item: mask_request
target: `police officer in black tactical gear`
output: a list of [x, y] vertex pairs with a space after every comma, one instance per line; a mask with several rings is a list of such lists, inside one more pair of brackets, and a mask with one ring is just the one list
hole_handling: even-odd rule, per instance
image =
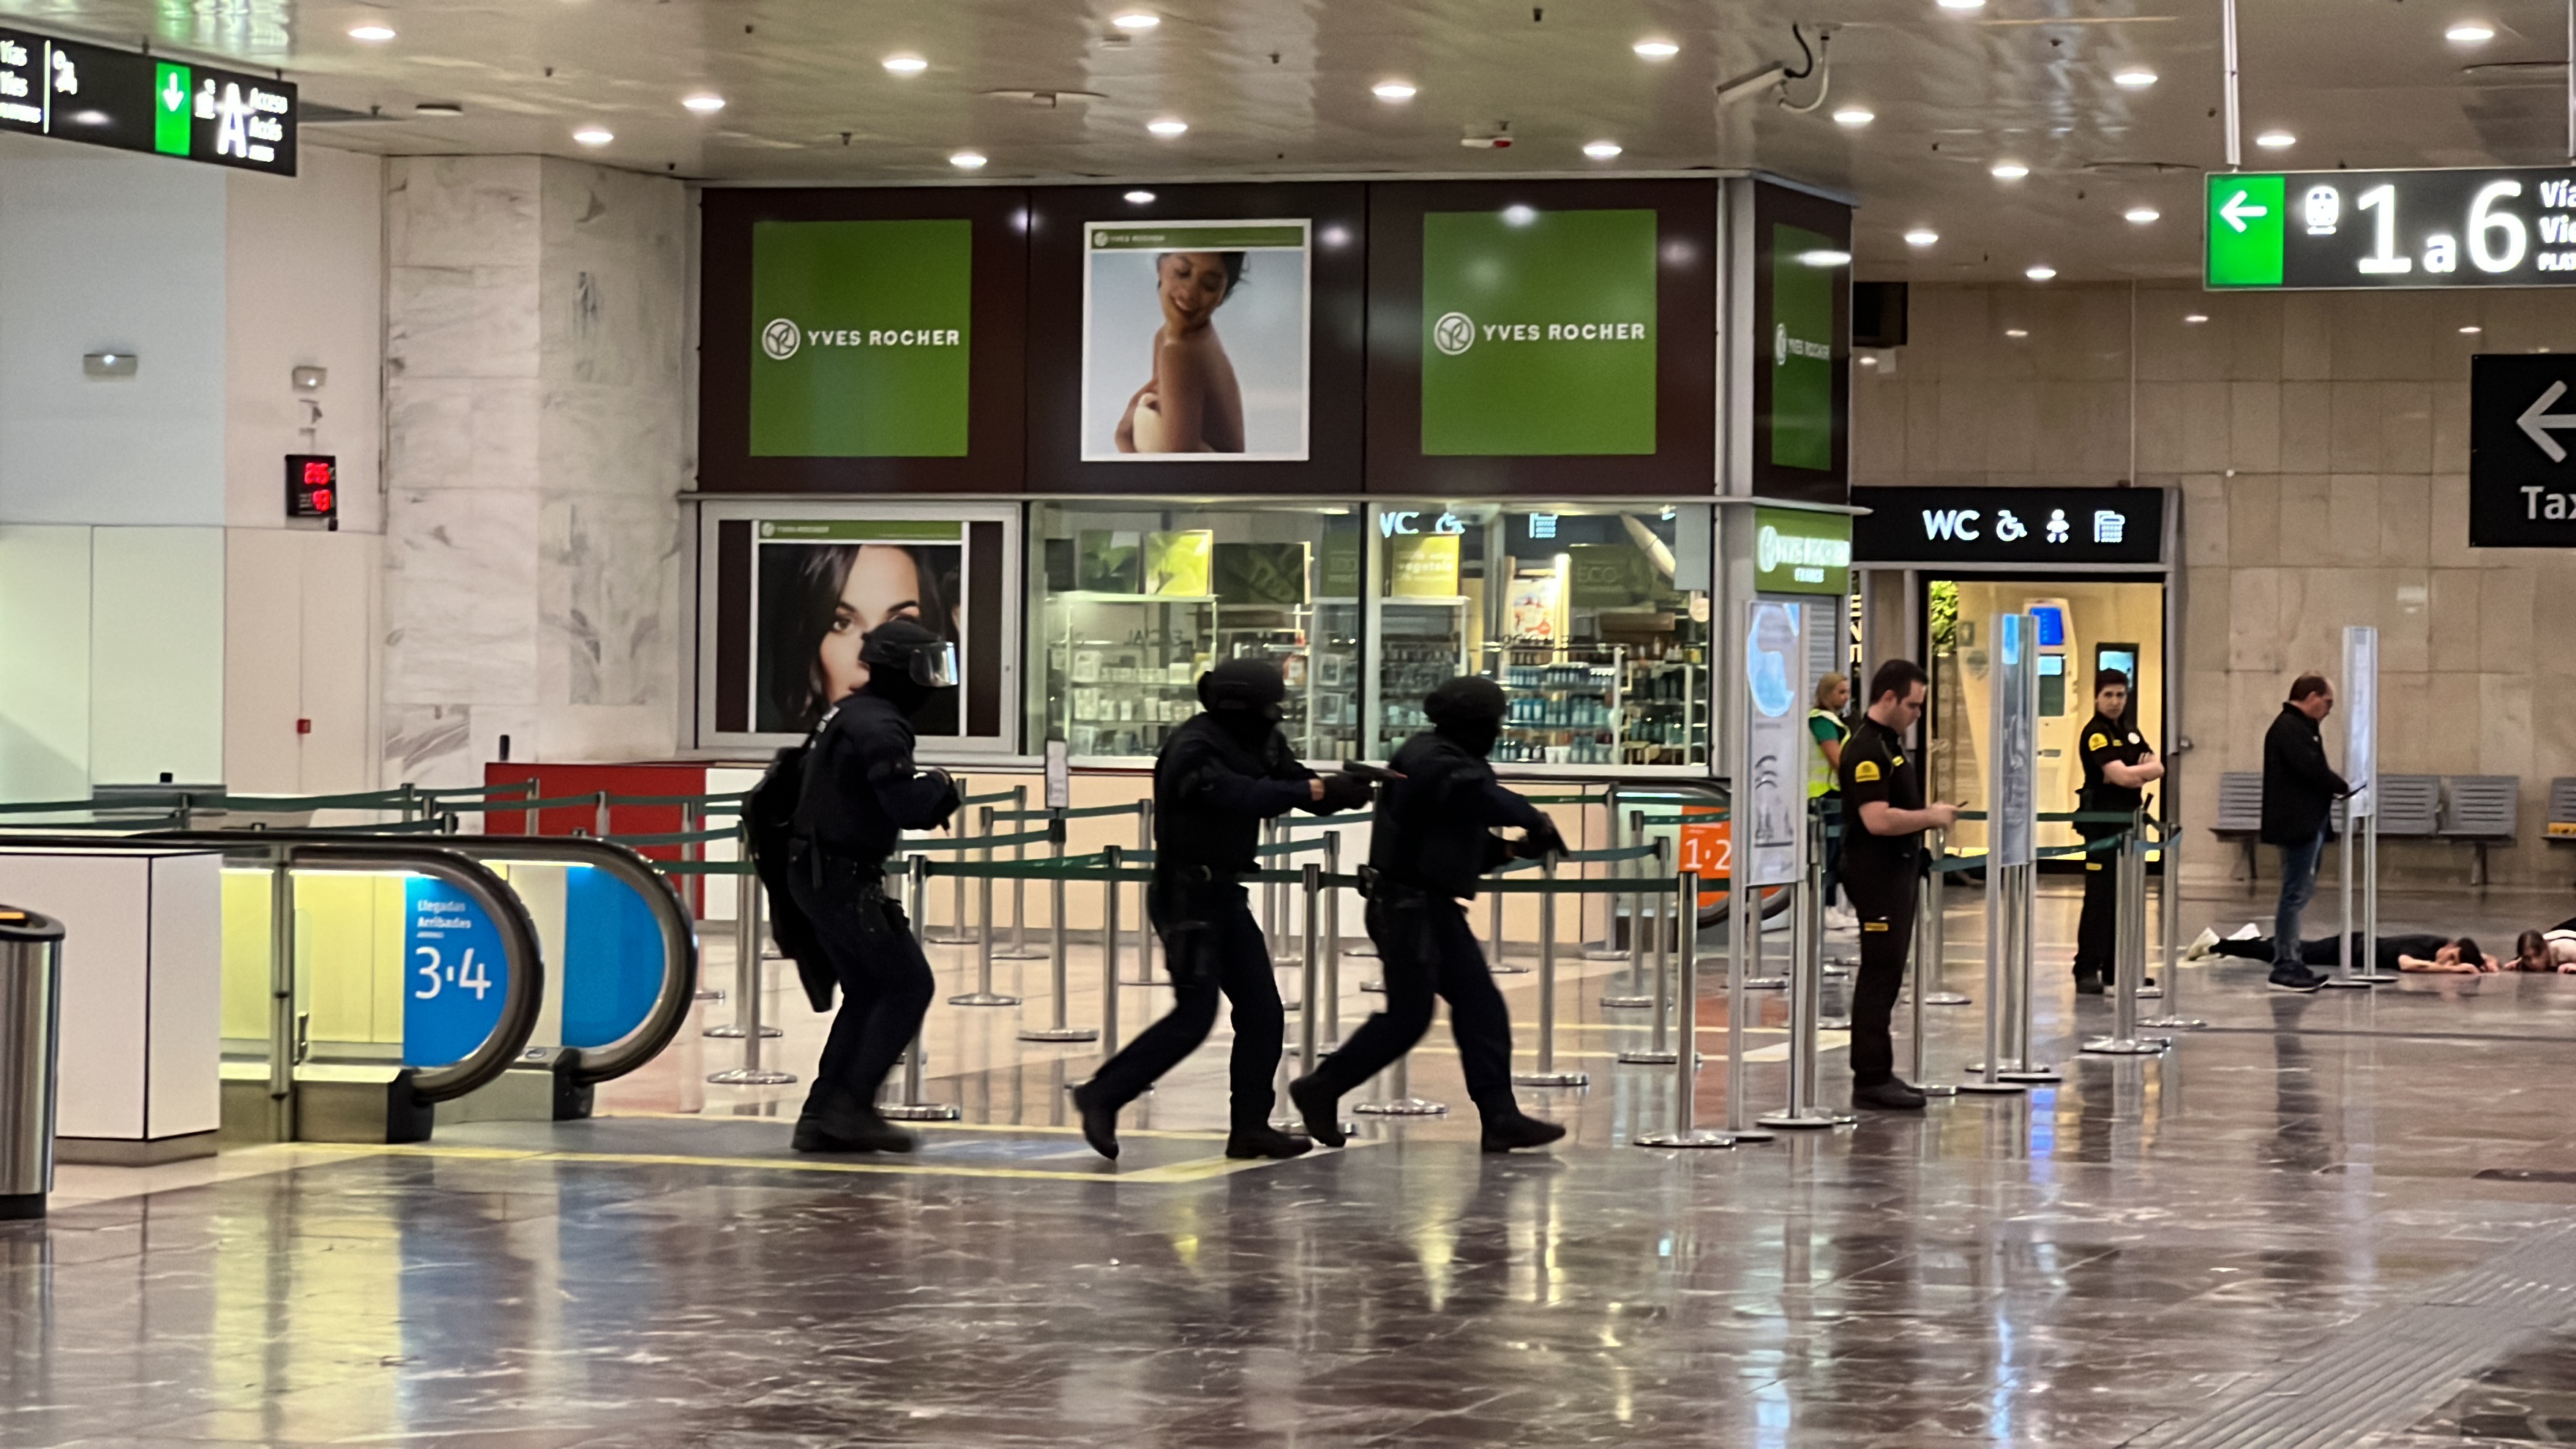
[[816, 726], [806, 761], [789, 860], [790, 894], [804, 913], [844, 995], [792, 1140], [799, 1152], [911, 1151], [915, 1138], [879, 1115], [875, 1097], [889, 1070], [916, 1035], [934, 993], [934, 980], [900, 907], [884, 892], [884, 864], [902, 832], [943, 825], [959, 805], [958, 790], [946, 773], [915, 767], [913, 718], [957, 681], [954, 646], [917, 621], [899, 617], [881, 624], [863, 639], [859, 658], [869, 671], [867, 682], [829, 708]]
[[[2136, 729], [2124, 724], [2130, 699], [2130, 682], [2124, 671], [2104, 668], [2096, 674], [2095, 712], [2079, 736], [2084, 782], [2078, 808], [2085, 813], [2130, 813], [2143, 807], [2143, 786], [2163, 777], [2163, 764]], [[2085, 882], [2073, 969], [2077, 992], [2101, 995], [2116, 975], [2117, 855], [2111, 844], [2122, 834], [2122, 825], [2106, 822], [2078, 822], [2088, 848], [2084, 858]]]
[[[1433, 729], [1414, 735], [1395, 755], [1376, 807], [1368, 872], [1366, 924], [1384, 966], [1385, 1006], [1309, 1075], [1291, 1083], [1290, 1096], [1315, 1140], [1342, 1147], [1338, 1099], [1412, 1049], [1430, 1025], [1434, 995], [1446, 1000], [1468, 1090], [1482, 1117], [1482, 1147], [1489, 1153], [1542, 1145], [1564, 1136], [1564, 1127], [1522, 1114], [1510, 1084], [1511, 1039], [1508, 1013], [1461, 903], [1476, 894], [1478, 877], [1512, 855], [1532, 857], [1564, 849], [1564, 841], [1548, 818], [1522, 797], [1501, 787], [1487, 761], [1505, 714], [1505, 693], [1490, 679], [1463, 676], [1443, 682], [1424, 702]], [[1494, 830], [1519, 827], [1524, 837], [1508, 845]]]
[[1369, 803], [1368, 782], [1347, 772], [1320, 778], [1295, 758], [1278, 727], [1285, 685], [1275, 665], [1241, 658], [1222, 662], [1198, 680], [1204, 712], [1170, 733], [1155, 766], [1156, 856], [1147, 909], [1162, 939], [1177, 1001], [1170, 1013], [1142, 1033], [1073, 1094], [1086, 1140], [1105, 1157], [1117, 1157], [1116, 1114], [1198, 1046], [1212, 1029], [1220, 994], [1232, 1003], [1230, 1158], [1293, 1157], [1312, 1144], [1268, 1126], [1285, 1023], [1268, 944], [1251, 914], [1240, 877], [1255, 870], [1259, 822], [1298, 809], [1325, 815]]

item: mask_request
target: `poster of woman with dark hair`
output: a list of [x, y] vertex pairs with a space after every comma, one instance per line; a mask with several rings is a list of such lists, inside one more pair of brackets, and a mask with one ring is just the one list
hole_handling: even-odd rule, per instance
[[[783, 540], [764, 537], [757, 550], [758, 609], [756, 730], [764, 734], [809, 732], [825, 708], [865, 683], [869, 672], [857, 655], [866, 633], [889, 618], [912, 618], [959, 645], [962, 665], [968, 670], [961, 626], [962, 550], [957, 544]], [[914, 725], [922, 738], [953, 737], [960, 733], [956, 691], [945, 691]]]

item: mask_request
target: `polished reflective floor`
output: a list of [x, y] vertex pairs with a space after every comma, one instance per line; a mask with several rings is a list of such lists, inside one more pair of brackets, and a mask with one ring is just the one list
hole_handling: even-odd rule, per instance
[[[2183, 1008], [2210, 1023], [2156, 1058], [2083, 1057], [2111, 1009], [2068, 988], [2074, 898], [2044, 895], [2035, 1038], [2064, 1081], [1717, 1152], [1632, 1147], [1671, 1116], [1672, 1069], [1618, 1064], [1647, 1014], [1599, 1005], [1623, 963], [1563, 959], [1558, 1063], [1591, 1073], [1588, 1089], [1523, 1090], [1524, 1102], [1574, 1128], [1553, 1154], [1480, 1156], [1443, 1027], [1414, 1057], [1412, 1090], [1462, 1110], [1372, 1127], [1351, 1150], [1252, 1166], [1222, 1158], [1221, 1049], [1214, 1043], [1129, 1114], [1130, 1150], [1114, 1167], [1084, 1151], [1061, 1100], [1098, 1048], [1017, 1042], [1050, 1015], [1043, 960], [998, 968], [1019, 1008], [935, 1008], [927, 1094], [965, 1109], [910, 1159], [796, 1159], [783, 1139], [801, 1089], [707, 1086], [741, 1044], [696, 1036], [604, 1097], [592, 1123], [452, 1126], [416, 1150], [280, 1146], [147, 1171], [65, 1168], [50, 1224], [0, 1227], [0, 1444], [839, 1445], [2539, 1443], [2576, 1440], [2576, 977], [2412, 977], [2381, 990], [2272, 995], [2250, 962], [2184, 968]], [[1947, 984], [1978, 1004], [1927, 1008], [1929, 1079], [1953, 1081], [1982, 1047], [1982, 934], [1971, 897], [1953, 895]], [[2492, 949], [2568, 913], [2559, 899], [2429, 891], [2389, 896], [2389, 925], [2475, 933]], [[1723, 981], [1702, 985], [1699, 1120], [1727, 1116]], [[1776, 993], [1753, 1023], [1748, 1106], [1777, 1105], [1786, 1054]], [[786, 1029], [770, 1059], [808, 1072], [820, 1027], [784, 987], [764, 997]], [[2270, 902], [2237, 895], [2182, 903], [2183, 925], [2234, 928]], [[1531, 1065], [1535, 982], [1507, 978], [1524, 1068]], [[1080, 955], [1068, 1018], [1098, 1021], [1097, 958]], [[1371, 962], [1349, 958], [1339, 1019], [1357, 1024]], [[1845, 1096], [1840, 1039], [1827, 1035], [1826, 1099]], [[966, 952], [941, 952], [943, 996], [965, 988]], [[1160, 1002], [1140, 987], [1121, 1001], [1131, 1033]]]

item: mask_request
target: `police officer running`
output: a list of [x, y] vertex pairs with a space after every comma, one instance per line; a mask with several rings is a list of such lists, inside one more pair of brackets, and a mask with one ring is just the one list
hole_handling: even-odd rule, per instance
[[959, 805], [958, 790], [946, 773], [915, 768], [913, 718], [957, 679], [955, 646], [915, 620], [900, 617], [881, 624], [863, 638], [859, 658], [868, 670], [867, 682], [828, 709], [814, 729], [789, 854], [791, 898], [807, 918], [844, 996], [791, 1142], [798, 1152], [912, 1151], [915, 1137], [879, 1115], [875, 1098], [889, 1070], [916, 1035], [934, 993], [934, 980], [901, 908], [883, 892], [884, 864], [903, 831], [942, 826]]
[[[1501, 787], [1487, 761], [1505, 714], [1505, 693], [1488, 678], [1450, 678], [1429, 695], [1423, 708], [1434, 728], [1415, 735], [1396, 753], [1376, 807], [1368, 874], [1366, 923], [1384, 966], [1385, 1004], [1343, 1046], [1290, 1086], [1291, 1099], [1316, 1141], [1342, 1147], [1338, 1099], [1409, 1051], [1429, 1029], [1434, 994], [1449, 1001], [1452, 1027], [1468, 1089], [1482, 1116], [1482, 1147], [1489, 1153], [1542, 1145], [1564, 1136], [1564, 1127], [1522, 1114], [1510, 1082], [1511, 1038], [1507, 1010], [1465, 916], [1462, 901], [1475, 896], [1478, 877], [1510, 855], [1533, 857], [1565, 848], [1553, 824], [1524, 798]], [[1510, 847], [1492, 831], [1517, 826], [1525, 836]]]
[[1073, 1094], [1085, 1138], [1103, 1157], [1117, 1158], [1116, 1114], [1204, 1041], [1213, 1025], [1220, 994], [1232, 1003], [1231, 1120], [1226, 1155], [1233, 1158], [1294, 1157], [1312, 1144], [1268, 1125], [1286, 1021], [1267, 942], [1251, 914], [1241, 877], [1255, 870], [1259, 822], [1298, 808], [1322, 815], [1367, 804], [1372, 796], [1367, 781], [1347, 773], [1320, 778], [1296, 759], [1278, 727], [1285, 684], [1277, 668], [1265, 661], [1226, 660], [1199, 678], [1198, 693], [1205, 711], [1171, 732], [1155, 765], [1156, 854], [1147, 910], [1162, 939], [1176, 997], [1173, 1009], [1132, 1041]]
[[[2130, 696], [2129, 679], [2120, 669], [2103, 669], [2096, 674], [2095, 713], [2083, 728], [2080, 751], [2084, 780], [2078, 808], [2085, 813], [2134, 812], [2143, 806], [2142, 786], [2162, 778], [2163, 765], [2137, 731], [2124, 725]], [[2084, 890], [2073, 968], [2077, 993], [2101, 995], [2115, 976], [2117, 891], [2116, 857], [2108, 844], [2118, 839], [2124, 827], [2106, 822], [2078, 822], [2086, 844]]]
[[1946, 803], [1924, 804], [1919, 776], [1902, 737], [1923, 715], [1927, 676], [1912, 660], [1896, 659], [1882, 663], [1870, 681], [1870, 705], [1842, 750], [1843, 886], [1859, 920], [1861, 962], [1854, 983], [1849, 1044], [1854, 1104], [1890, 1110], [1920, 1110], [1927, 1098], [1895, 1076], [1890, 1024], [1912, 938], [1923, 829], [1951, 827], [1959, 807]]

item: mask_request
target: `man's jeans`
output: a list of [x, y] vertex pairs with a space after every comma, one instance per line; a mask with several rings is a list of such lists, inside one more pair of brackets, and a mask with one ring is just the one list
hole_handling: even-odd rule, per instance
[[[2316, 836], [2303, 844], [2281, 846], [2282, 881], [2273, 936], [2276, 951], [2275, 970], [2306, 970], [2300, 958], [2300, 929], [2302, 912], [2313, 897], [2326, 830], [2321, 826]], [[2289, 942], [2286, 954], [2281, 953], [2280, 942]]]

